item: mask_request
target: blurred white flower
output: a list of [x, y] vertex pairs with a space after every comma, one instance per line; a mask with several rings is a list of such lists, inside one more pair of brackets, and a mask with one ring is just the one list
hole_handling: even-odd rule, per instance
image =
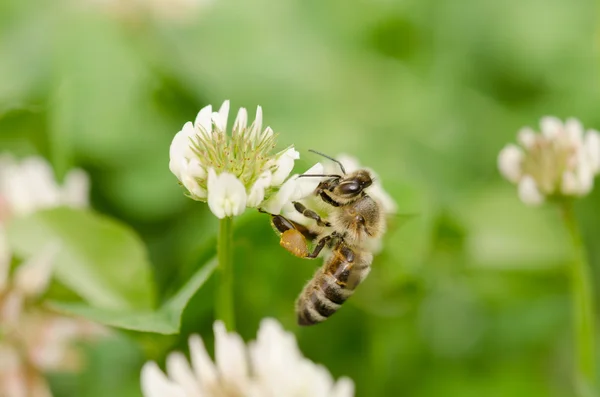
[[554, 117], [543, 117], [540, 122], [541, 134], [536, 134], [531, 128], [523, 128], [518, 134], [518, 141], [522, 147], [512, 144], [507, 144], [501, 151], [498, 158], [498, 167], [502, 175], [511, 182], [518, 185], [519, 198], [525, 203], [531, 205], [539, 205], [547, 198], [570, 196], [582, 196], [588, 194], [592, 189], [595, 176], [600, 172], [600, 134], [594, 130], [589, 130], [585, 133], [582, 125], [578, 120], [571, 118], [564, 122]]
[[[275, 147], [276, 137], [271, 128], [262, 129], [262, 108], [258, 106], [255, 120], [249, 127], [247, 111], [243, 107], [239, 110], [230, 136], [227, 132], [229, 109], [229, 101], [225, 101], [218, 112], [213, 112], [211, 104], [200, 110], [194, 122], [187, 122], [175, 136], [170, 147], [170, 159], [169, 168], [185, 188], [192, 199], [207, 202], [212, 212], [219, 218], [239, 215], [248, 207], [258, 208], [280, 190], [293, 168], [295, 160], [299, 159], [299, 153], [292, 147], [275, 154], [270, 153]], [[311, 181], [315, 188], [319, 181]]]
[[89, 194], [89, 178], [84, 171], [77, 169], [71, 171], [66, 175], [64, 185], [60, 186], [55, 180], [53, 171], [49, 163], [41, 157], [32, 156], [19, 161], [7, 154], [1, 154], [0, 159], [0, 223], [6, 216], [13, 216], [26, 215], [41, 209], [63, 206], [78, 207], [87, 207]]
[[345, 397], [354, 395], [354, 384], [349, 378], [341, 378], [336, 383], [325, 367], [315, 364], [304, 357], [298, 348], [294, 335], [285, 331], [277, 321], [272, 319], [265, 319], [261, 323], [257, 339], [246, 346], [240, 336], [234, 333], [227, 333], [221, 321], [214, 324], [215, 344], [215, 363], [211, 360], [200, 337], [192, 336], [189, 341], [191, 361], [191, 366], [182, 353], [171, 353], [166, 360], [166, 376], [153, 361], [144, 365], [141, 375], [141, 386], [144, 397], [292, 397]]
[[86, 321], [68, 318], [46, 311], [39, 304], [38, 299], [46, 290], [50, 281], [55, 260], [61, 244], [57, 241], [41, 247], [36, 254], [22, 263], [11, 273], [12, 254], [6, 237], [5, 224], [11, 218], [30, 214], [38, 210], [62, 206], [82, 207], [88, 204], [89, 179], [83, 171], [75, 170], [68, 174], [62, 187], [56, 183], [50, 165], [41, 158], [31, 157], [19, 162], [4, 154], [0, 159], [0, 396], [23, 397], [50, 397], [51, 393], [43, 375], [46, 370], [77, 370], [80, 360], [74, 342], [104, 334], [104, 329]]
[[13, 277], [9, 277], [9, 265], [10, 257], [0, 265], [0, 277], [4, 282], [0, 289], [0, 396], [22, 397], [35, 396], [52, 396], [43, 375], [47, 371], [71, 371], [79, 369], [81, 361], [75, 343], [88, 339], [92, 339], [105, 334], [104, 328], [83, 320], [64, 317], [45, 310], [37, 304], [37, 298], [46, 291], [51, 277], [54, 260], [60, 247], [58, 244], [50, 244], [16, 268]]

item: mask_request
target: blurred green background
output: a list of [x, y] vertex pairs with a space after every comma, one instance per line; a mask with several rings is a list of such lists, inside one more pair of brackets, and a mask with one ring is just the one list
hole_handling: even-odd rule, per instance
[[[496, 168], [496, 155], [522, 125], [536, 126], [541, 115], [578, 116], [586, 127], [600, 128], [599, 10], [596, 1], [545, 0], [496, 2], [476, 0], [266, 1], [240, 2], [217, 0], [193, 7], [157, 0], [148, 3], [123, 0], [46, 2], [10, 0], [0, 2], [0, 149], [20, 155], [41, 154], [52, 162], [60, 178], [69, 167], [79, 166], [91, 173], [93, 208], [133, 226], [148, 246], [160, 300], [168, 299], [207, 259], [207, 248], [213, 245], [217, 222], [206, 206], [187, 199], [168, 168], [168, 149], [173, 136], [201, 107], [231, 99], [233, 108], [263, 106], [265, 123], [278, 132], [281, 149], [294, 143], [303, 156], [297, 164], [298, 172], [320, 159], [306, 151], [311, 148], [332, 154], [349, 153], [378, 172], [403, 214], [418, 214], [405, 223], [400, 216], [386, 237], [384, 251], [374, 259], [372, 274], [342, 310], [321, 326], [303, 329], [296, 326], [293, 308], [295, 297], [320, 263], [298, 260], [279, 247], [266, 216], [253, 212], [238, 221], [235, 234], [235, 281], [238, 330], [246, 340], [254, 339], [260, 319], [272, 315], [297, 335], [303, 354], [327, 366], [335, 376], [347, 375], [355, 379], [357, 396], [571, 396], [572, 355], [567, 264], [571, 250], [558, 214], [551, 206], [531, 210], [518, 201], [515, 188], [501, 179]], [[89, 350], [88, 367], [82, 375], [49, 375], [56, 396], [139, 396], [139, 368], [146, 358], [161, 360], [171, 349], [185, 349], [188, 334], [199, 333], [212, 344], [212, 278], [194, 297], [184, 313], [182, 333], [173, 337], [125, 332]], [[578, 202], [576, 210], [583, 227], [597, 286], [600, 261], [600, 190]]]

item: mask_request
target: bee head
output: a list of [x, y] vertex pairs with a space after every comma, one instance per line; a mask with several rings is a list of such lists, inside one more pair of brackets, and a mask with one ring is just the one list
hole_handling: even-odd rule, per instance
[[334, 187], [333, 191], [334, 195], [346, 199], [351, 199], [359, 196], [363, 191], [365, 189], [372, 185], [373, 181], [368, 171], [364, 170], [357, 170], [340, 178], [339, 183]]

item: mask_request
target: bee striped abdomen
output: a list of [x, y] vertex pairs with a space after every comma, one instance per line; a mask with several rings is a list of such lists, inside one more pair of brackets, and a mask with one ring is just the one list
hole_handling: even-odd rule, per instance
[[357, 263], [354, 252], [345, 246], [339, 250], [335, 250], [332, 255], [318, 271], [313, 278], [305, 287], [298, 299], [296, 309], [299, 325], [313, 325], [324, 321], [338, 310], [341, 306], [353, 293], [356, 287], [368, 273], [370, 269], [369, 263]]

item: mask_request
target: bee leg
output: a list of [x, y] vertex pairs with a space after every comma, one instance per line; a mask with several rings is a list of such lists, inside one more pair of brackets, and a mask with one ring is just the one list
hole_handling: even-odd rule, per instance
[[335, 201], [328, 195], [323, 191], [322, 190], [319, 194], [322, 200], [331, 205], [335, 207], [339, 207], [340, 205], [339, 203]]
[[288, 230], [295, 229], [295, 227], [293, 223], [289, 220], [283, 216], [279, 215], [271, 215], [271, 220], [274, 227], [279, 233], [283, 233]]
[[293, 202], [294, 208], [300, 213], [307, 218], [315, 220], [319, 226], [331, 227], [330, 223], [324, 220], [315, 212], [307, 208], [302, 204], [299, 202]]
[[312, 253], [306, 255], [306, 258], [308, 258], [312, 259], [316, 258], [325, 246], [334, 236], [333, 234], [321, 238], [315, 247]]
[[[299, 230], [297, 225], [283, 216], [279, 215], [271, 215], [272, 225], [280, 235], [280, 245], [293, 255], [302, 258], [309, 256], [309, 250], [305, 234], [302, 230]], [[305, 233], [308, 233], [307, 229]]]

